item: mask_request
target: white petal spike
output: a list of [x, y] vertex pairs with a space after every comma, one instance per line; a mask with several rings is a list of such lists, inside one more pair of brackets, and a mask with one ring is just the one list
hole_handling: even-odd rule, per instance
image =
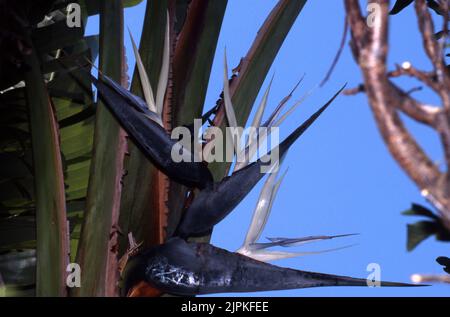
[[142, 87], [145, 100], [150, 111], [157, 113], [156, 105], [155, 103], [153, 91], [146, 71], [144, 66], [136, 44], [130, 30], [128, 29], [131, 40], [135, 57], [139, 75]]
[[262, 133], [257, 132], [255, 139], [248, 145], [240, 151], [238, 157], [242, 157], [246, 159], [239, 162], [237, 162], [235, 166], [233, 171], [237, 171], [243, 168], [248, 165], [250, 163], [260, 147], [261, 146], [263, 145], [268, 136], [270, 136], [271, 132], [270, 128], [262, 130]]
[[[262, 189], [256, 206], [253, 214], [251, 223], [248, 230], [243, 246], [244, 248], [256, 242], [256, 241], [260, 236], [263, 230], [266, 223], [278, 189], [280, 184], [286, 173], [282, 177], [280, 181], [276, 182], [280, 169], [280, 168], [275, 172], [270, 174], [267, 178], [264, 184]], [[280, 165], [282, 164], [283, 159], [282, 157]]]
[[164, 101], [165, 93], [166, 93], [169, 76], [170, 56], [170, 17], [168, 12], [167, 12], [165, 36], [164, 45], [163, 57], [157, 89], [156, 102], [157, 113], [162, 116]]
[[[225, 48], [224, 55], [224, 72], [223, 95], [226, 115], [228, 123], [228, 127], [233, 128], [237, 128], [237, 122], [235, 113], [231, 98], [229, 85], [228, 74], [228, 67], [226, 50]], [[236, 151], [239, 153], [242, 151], [237, 150], [240, 149], [240, 135], [238, 140], [235, 140], [230, 130], [226, 128], [226, 139], [227, 145], [226, 143], [227, 148], [237, 149]]]
[[305, 74], [298, 82], [288, 95], [283, 98], [275, 109], [263, 125], [264, 126], [270, 126], [273, 122], [279, 115], [288, 101], [292, 98], [293, 94], [303, 80], [305, 76]]
[[228, 68], [226, 51], [225, 49], [224, 58], [224, 88], [223, 86], [224, 101], [227, 119], [228, 121], [228, 125], [231, 127], [237, 127], [237, 122], [236, 117], [232, 103], [230, 93], [229, 85], [228, 72]]
[[262, 126], [269, 128], [263, 131], [260, 135], [258, 130], [256, 134], [252, 139], [251, 137], [249, 141], [245, 148], [241, 150], [238, 156], [246, 159], [236, 163], [234, 167], [233, 172], [237, 171], [243, 168], [249, 164], [257, 152], [259, 147], [270, 135], [271, 130], [269, 129], [272, 127], [279, 127], [283, 122], [306, 98], [310, 96], [315, 89], [316, 88], [312, 89], [308, 92], [298, 101], [284, 114], [275, 122], [275, 121], [280, 114], [284, 107], [291, 98], [293, 93], [302, 81], [304, 77], [302, 78], [293, 89], [288, 96], [284, 97], [277, 107], [272, 113], [269, 118]]
[[261, 125], [263, 115], [268, 101], [268, 98], [274, 77], [273, 75], [268, 86], [264, 94], [260, 104], [254, 117], [251, 126], [255, 128], [259, 128]]
[[289, 247], [301, 245], [313, 242], [333, 239], [343, 237], [353, 236], [358, 234], [342, 234], [344, 235], [324, 236], [313, 236], [297, 238], [266, 238], [271, 242], [261, 243], [255, 243], [251, 244], [251, 248], [256, 249], [265, 249], [276, 246]]
[[256, 260], [264, 262], [268, 262], [283, 259], [303, 256], [323, 254], [324, 253], [332, 252], [349, 248], [355, 245], [350, 245], [342, 247], [329, 249], [317, 251], [293, 252], [274, 251], [262, 250], [240, 249], [236, 252], [252, 258]]
[[[279, 127], [288, 116], [292, 114], [292, 112], [296, 110], [298, 106], [304, 102], [313, 92], [316, 88], [314, 88], [309, 91], [299, 100], [292, 106], [289, 108], [290, 109], [274, 122], [269, 123], [269, 127], [273, 126], [278, 127]], [[275, 117], [274, 120], [276, 119]]]
[[[273, 185], [272, 192], [270, 197], [268, 209], [266, 213], [264, 218], [262, 220], [262, 226], [257, 238], [253, 241], [254, 243], [258, 239], [259, 239], [263, 230], [266, 225], [272, 209], [276, 196], [281, 185], [288, 171], [288, 167], [286, 170], [276, 183]], [[281, 166], [279, 166], [278, 169], [277, 174]], [[271, 173], [274, 174], [276, 173]]]
[[[256, 130], [249, 134], [246, 139], [245, 144], [245, 148], [241, 149], [237, 156], [239, 158], [245, 158], [245, 160], [238, 162], [234, 165], [233, 172], [234, 172], [248, 165], [249, 160], [251, 159], [249, 147], [250, 146], [255, 143], [257, 143], [258, 133], [258, 129], [261, 125], [263, 115], [266, 108], [267, 102], [274, 76], [273, 76], [266, 90], [256, 113], [254, 117], [252, 122], [251, 127], [255, 128]], [[257, 146], [255, 144], [253, 147]]]
[[291, 258], [297, 257], [303, 255], [302, 253], [276, 251], [259, 250], [253, 251], [248, 249], [242, 248], [236, 251], [236, 252], [241, 254], [259, 261], [266, 262], [275, 261], [275, 260]]

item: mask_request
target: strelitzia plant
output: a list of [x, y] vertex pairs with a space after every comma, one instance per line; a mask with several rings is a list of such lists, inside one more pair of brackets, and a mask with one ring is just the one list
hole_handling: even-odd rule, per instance
[[[194, 295], [227, 292], [241, 292], [327, 286], [367, 286], [367, 281], [363, 279], [294, 270], [270, 265], [251, 258], [260, 257], [266, 260], [292, 256], [288, 254], [260, 252], [268, 247], [294, 245], [315, 240], [331, 239], [331, 236], [312, 237], [295, 239], [275, 238], [268, 244], [254, 244], [263, 227], [280, 182], [275, 182], [276, 172], [269, 177], [264, 188], [267, 193], [263, 193], [262, 200], [268, 199], [267, 207], [257, 209], [255, 216], [243, 249], [233, 254], [210, 244], [187, 242], [190, 237], [201, 235], [209, 231], [233, 210], [264, 175], [260, 169], [264, 161], [260, 158], [217, 183], [204, 179], [206, 186], [194, 194], [194, 198], [187, 201], [183, 217], [174, 235], [170, 237], [162, 244], [142, 251], [130, 258], [124, 269], [121, 290], [122, 296], [153, 296], [165, 293], [176, 295]], [[132, 133], [137, 126], [141, 134], [147, 136], [138, 147], [147, 149], [164, 162], [169, 162], [173, 159], [161, 144], [154, 143], [154, 139], [159, 139], [160, 132], [153, 130], [155, 123], [150, 116], [141, 113], [136, 116], [129, 116], [128, 112], [135, 112], [141, 103], [137, 97], [105, 77], [106, 80], [94, 81], [101, 96], [124, 128]], [[276, 147], [282, 159], [293, 144], [329, 106], [344, 88], [344, 86], [323, 106]], [[233, 109], [230, 105], [229, 90], [225, 82], [224, 96], [229, 122], [236, 124]], [[182, 165], [184, 175], [193, 170], [194, 162], [190, 161]], [[164, 168], [168, 175], [177, 174], [176, 167], [168, 163]], [[411, 286], [403, 283], [382, 282], [386, 286]], [[243, 251], [249, 253], [250, 257], [242, 255]]]
[[[174, 127], [184, 126], [192, 128], [193, 119], [202, 117], [205, 97], [227, 0], [204, 1], [148, 0], [140, 44], [132, 43], [138, 67], [129, 85], [124, 44], [123, 7], [136, 5], [140, 0], [71, 1], [81, 5], [81, 28], [68, 28], [66, 20], [70, 13], [61, 0], [43, 0], [38, 9], [32, 0], [10, 5], [13, 16], [27, 23], [14, 23], [14, 30], [6, 23], [1, 29], [13, 32], [23, 50], [15, 50], [14, 58], [0, 59], [5, 69], [15, 69], [8, 78], [0, 79], [2, 125], [8, 133], [1, 134], [0, 158], [2, 162], [0, 223], [1, 249], [0, 273], [8, 295], [69, 296], [127, 296], [169, 294], [188, 295], [221, 292], [297, 288], [325, 285], [365, 285], [365, 280], [312, 273], [277, 267], [234, 252], [229, 252], [207, 243], [213, 226], [227, 216], [265, 175], [259, 172], [265, 152], [254, 161], [249, 158], [230, 173], [231, 162], [187, 162], [176, 164], [171, 160], [170, 150], [179, 143], [168, 136]], [[257, 37], [230, 80], [225, 80], [223, 97], [203, 117], [202, 121], [216, 127], [244, 126], [274, 59], [289, 31], [306, 3], [306, 0], [279, 0], [263, 24]], [[279, 151], [281, 157], [329, 105], [336, 95], [274, 149]], [[268, 91], [252, 126], [279, 126], [286, 114], [280, 115], [286, 101], [282, 101], [268, 121], [261, 124]], [[100, 35], [91, 37], [83, 36], [89, 15], [100, 15]], [[81, 274], [78, 282], [68, 288], [68, 268], [79, 266]], [[248, 139], [244, 151], [253, 157], [257, 151], [256, 136]], [[91, 76], [91, 63], [98, 56], [99, 78]], [[285, 238], [273, 241], [280, 245], [293, 244]], [[187, 148], [180, 148], [188, 158], [196, 154]], [[100, 98], [95, 98], [92, 83], [96, 86]], [[224, 78], [229, 76], [225, 67]]]

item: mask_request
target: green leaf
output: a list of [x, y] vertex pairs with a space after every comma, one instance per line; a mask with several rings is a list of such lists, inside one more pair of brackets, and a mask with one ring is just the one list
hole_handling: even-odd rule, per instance
[[[44, 43], [51, 51], [59, 45], [68, 45], [64, 47], [58, 47], [59, 53], [52, 53], [39, 56], [40, 69], [49, 81], [46, 86], [47, 94], [51, 97], [53, 104], [52, 112], [58, 120], [62, 157], [66, 191], [66, 199], [71, 233], [71, 248], [72, 262], [76, 250], [83, 207], [79, 207], [75, 212], [71, 209], [78, 203], [72, 199], [85, 198], [89, 173], [89, 167], [92, 145], [95, 109], [92, 105], [93, 101], [90, 78], [87, 71], [78, 69], [82, 65], [88, 65], [87, 60], [93, 60], [98, 53], [98, 36], [90, 36], [82, 39], [78, 36], [68, 40], [58, 37], [61, 32], [54, 24], [53, 28], [32, 29], [33, 37], [37, 42], [42, 34], [53, 34], [58, 35], [45, 41], [54, 43]], [[34, 218], [35, 208], [34, 178], [32, 165], [31, 136], [28, 126], [28, 109], [24, 95], [25, 88], [17, 88], [1, 95], [0, 109], [1, 117], [0, 123], [9, 129], [9, 133], [1, 133], [0, 140], [2, 147], [0, 154], [0, 213], [3, 218], [0, 222], [3, 237], [1, 248], [5, 250], [16, 248], [36, 248], [36, 231], [26, 217]], [[59, 278], [65, 278], [65, 266], [64, 273]], [[59, 274], [57, 270], [53, 270], [53, 274]], [[23, 287], [15, 285], [13, 289]], [[76, 219], [71, 213], [76, 213]]]
[[33, 53], [25, 59], [32, 69], [25, 76], [26, 90], [32, 135], [33, 153], [34, 176], [36, 192], [37, 262], [37, 296], [66, 296], [65, 276], [68, 259], [67, 223], [66, 218], [63, 170], [58, 134], [58, 130], [54, 112], [40, 69], [40, 65], [37, 55]]
[[443, 13], [442, 9], [440, 5], [437, 1], [433, 0], [427, 0], [427, 4], [429, 8], [433, 10], [436, 14], [441, 15], [443, 15]]
[[408, 224], [407, 229], [407, 250], [411, 251], [417, 247], [417, 245], [432, 235], [436, 235], [436, 240], [444, 242], [450, 241], [450, 233], [443, 224], [439, 221], [421, 221], [414, 224]]
[[226, 0], [218, 0], [214, 1], [198, 1], [191, 3], [186, 15], [186, 19], [179, 37], [173, 63], [174, 89], [174, 96], [175, 100], [173, 122], [174, 126], [188, 125], [192, 123], [194, 119], [201, 116], [210, 77], [211, 69], [215, 54], [219, 35], [228, 1]]
[[450, 231], [440, 222], [438, 222], [438, 231], [436, 235], [436, 240], [443, 242], [449, 242], [450, 240]]
[[5, 250], [14, 249], [11, 246], [17, 245], [27, 241], [31, 241], [36, 240], [36, 226], [35, 217], [31, 216], [17, 216], [12, 218], [0, 219], [0, 250]]
[[155, 102], [156, 102], [157, 113], [162, 116], [164, 104], [164, 101], [169, 80], [170, 64], [171, 59], [170, 55], [171, 47], [171, 41], [170, 37], [171, 27], [169, 22], [170, 18], [168, 11], [166, 14], [166, 23], [164, 37], [164, 41], [163, 48], [164, 46], [162, 63], [157, 89]]
[[407, 236], [408, 234], [407, 243], [407, 251], [411, 251], [417, 247], [420, 243], [432, 235], [436, 234], [438, 230], [436, 223], [429, 221], [422, 221], [414, 224], [408, 224], [407, 229]]
[[445, 34], [444, 30], [437, 32], [434, 34], [434, 38], [437, 40], [440, 40]]
[[224, 59], [224, 72], [223, 77], [224, 75], [223, 94], [224, 103], [226, 118], [227, 118], [228, 126], [233, 128], [237, 128], [237, 122], [234, 110], [234, 107], [232, 103], [229, 89], [228, 70], [228, 66], [226, 54], [225, 52]]
[[40, 54], [44, 54], [65, 47], [69, 46], [83, 38], [83, 28], [74, 27], [74, 28], [68, 27], [65, 19], [52, 24], [45, 27], [39, 28], [32, 34], [33, 42], [37, 50]]
[[[173, 81], [172, 126], [191, 125], [195, 118], [199, 118], [202, 114], [212, 66], [219, 36], [228, 1], [224, 0], [216, 0], [214, 1], [192, 1], [189, 5], [188, 10], [183, 6], [182, 1], [177, 2], [177, 19], [175, 27], [180, 32], [173, 61]], [[180, 220], [183, 202], [187, 188], [177, 183], [170, 181], [167, 205], [169, 210], [167, 222], [166, 234], [170, 236], [174, 231]]]
[[424, 216], [435, 220], [439, 219], [432, 211], [418, 204], [415, 204], [413, 203], [410, 209], [403, 212], [402, 213], [403, 215], [418, 216]]
[[89, 36], [79, 41], [74, 45], [65, 49], [65, 52], [70, 54], [47, 61], [42, 64], [42, 70], [45, 74], [53, 72], [60, 72], [60, 73], [73, 71], [77, 69], [81, 66], [88, 66], [87, 61], [93, 61], [97, 58], [98, 54], [98, 43], [99, 39], [97, 35], [92, 35], [94, 36]]
[[[152, 206], [156, 206], [156, 201], [151, 191], [156, 192], [155, 185], [151, 182], [156, 171], [148, 160], [131, 141], [128, 145], [130, 156], [126, 163], [126, 169], [128, 173], [124, 180], [122, 199], [120, 213], [119, 226], [124, 234], [119, 239], [119, 256], [125, 253], [128, 246], [127, 234], [131, 231], [136, 241], [143, 242], [143, 247], [149, 247], [158, 240], [155, 221], [158, 210], [152, 210]], [[139, 54], [148, 76], [151, 87], [158, 87], [158, 84], [162, 62], [165, 36], [167, 12], [168, 8], [167, 4], [167, 0], [159, 1], [148, 1], [146, 11], [143, 30], [140, 42]], [[138, 71], [135, 70], [131, 86], [131, 92], [142, 97], [143, 93]]]
[[[121, 191], [121, 181], [123, 174], [123, 163], [126, 147], [125, 133], [121, 128], [113, 116], [100, 101], [97, 109], [94, 142], [95, 146], [92, 161], [91, 173], [89, 183], [86, 208], [76, 259], [82, 270], [81, 285], [79, 289], [74, 290], [74, 294], [78, 296], [113, 296], [117, 295], [116, 279], [118, 274], [117, 265], [116, 241], [118, 232], [117, 223], [118, 223]], [[123, 84], [125, 77], [123, 73], [125, 69], [124, 60], [123, 31], [123, 9], [121, 0], [103, 0], [100, 15], [100, 70], [113, 79]]]
[[446, 273], [450, 274], [450, 258], [442, 256], [441, 256], [436, 259], [436, 261], [437, 263], [445, 267], [443, 269]]
[[436, 235], [436, 240], [441, 241], [450, 241], [450, 233], [444, 225], [441, 219], [430, 210], [427, 208], [418, 204], [413, 203], [410, 209], [402, 212], [403, 215], [412, 216], [423, 216], [432, 219], [432, 221], [421, 221], [414, 224], [408, 224], [407, 229], [407, 250], [411, 251], [418, 246], [417, 245], [427, 238], [432, 235]]
[[[414, 2], [414, 0], [397, 0], [394, 6], [390, 12], [391, 15], [395, 15], [399, 13]], [[442, 10], [438, 2], [434, 0], [427, 0], [427, 4], [429, 8], [436, 12], [437, 14], [442, 15]]]
[[390, 14], [393, 15], [397, 14], [410, 5], [414, 0], [397, 0], [395, 3], [393, 8], [391, 9]]

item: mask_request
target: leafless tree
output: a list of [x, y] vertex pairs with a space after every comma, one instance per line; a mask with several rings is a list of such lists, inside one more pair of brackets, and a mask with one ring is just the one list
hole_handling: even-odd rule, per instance
[[[389, 51], [388, 35], [389, 27], [389, 10], [390, 4], [388, 0], [371, 0], [368, 5], [374, 10], [372, 15], [366, 18], [363, 14], [358, 0], [344, 0], [347, 19], [351, 33], [351, 47], [353, 55], [361, 70], [363, 77], [363, 85], [346, 93], [364, 92], [367, 96], [379, 130], [391, 154], [401, 167], [419, 188], [423, 194], [437, 210], [445, 227], [450, 231], [450, 73], [445, 62], [445, 47], [449, 14], [449, 0], [435, 2], [439, 6], [443, 22], [443, 29], [439, 41], [435, 35], [436, 31], [426, 0], [416, 0], [414, 4], [419, 30], [423, 43], [423, 48], [432, 64], [434, 69], [424, 71], [416, 68], [408, 62], [393, 70], [389, 70], [386, 63]], [[399, 114], [405, 114], [416, 121], [432, 128], [439, 135], [445, 155], [446, 171], [441, 171], [437, 165], [431, 160], [405, 126]], [[440, 97], [441, 105], [432, 105], [417, 100], [407, 91], [396, 85], [391, 78], [401, 76], [409, 76], [417, 79], [433, 91]]]

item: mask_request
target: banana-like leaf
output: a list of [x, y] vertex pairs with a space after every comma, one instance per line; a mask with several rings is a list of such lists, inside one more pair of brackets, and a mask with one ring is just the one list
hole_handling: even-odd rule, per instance
[[[187, 10], [181, 5], [181, 1], [177, 1], [177, 11], [185, 12], [184, 20], [177, 13], [177, 20], [183, 21], [176, 28], [180, 30], [173, 60], [173, 78], [174, 84], [172, 96], [173, 100], [172, 109], [172, 126], [192, 125], [193, 119], [201, 117], [212, 65], [216, 50], [219, 35], [228, 1], [224, 0], [209, 1], [195, 0], [189, 3]], [[187, 190], [183, 185], [170, 181], [167, 205], [169, 211], [167, 222], [166, 235], [170, 236], [178, 225], [183, 208], [183, 200], [179, 197], [185, 197]]]
[[[81, 284], [83, 286], [73, 292], [81, 296], [117, 296], [117, 287], [116, 282], [118, 275], [117, 241], [118, 225], [121, 191], [121, 181], [124, 173], [123, 162], [126, 149], [125, 133], [121, 128], [113, 116], [100, 101], [97, 109], [94, 139], [95, 149], [93, 154], [91, 172], [89, 183], [86, 208], [77, 255], [77, 262], [83, 271]], [[123, 33], [123, 9], [121, 0], [102, 1], [100, 16], [100, 70], [106, 75], [123, 84], [127, 81], [125, 75]], [[119, 54], [114, 56], [110, 53], [115, 52]]]
[[170, 17], [168, 11], [166, 14], [166, 24], [164, 38], [164, 46], [162, 63], [161, 67], [160, 76], [158, 82], [157, 92], [156, 97], [156, 103], [157, 113], [162, 116], [165, 96], [169, 80], [170, 62], [170, 44], [171, 46], [170, 37]]
[[32, 241], [36, 241], [36, 226], [35, 217], [31, 216], [25, 216], [19, 217], [17, 216], [4, 219], [0, 219], [0, 251], [4, 251], [14, 249], [14, 245], [19, 245], [25, 242]]
[[35, 52], [26, 59], [32, 69], [25, 75], [26, 91], [30, 117], [30, 124], [32, 136], [34, 176], [36, 192], [37, 259], [36, 292], [38, 296], [66, 296], [65, 277], [69, 254], [67, 237], [68, 233], [66, 213], [63, 170], [59, 137], [57, 124], [53, 106], [45, 85], [43, 76], [40, 71], [40, 66], [38, 57]]
[[[98, 54], [98, 36], [91, 36], [85, 38], [74, 45], [64, 50], [68, 55], [63, 57], [63, 61], [56, 59], [50, 63], [59, 64], [61, 70], [57, 69], [55, 77], [49, 84], [53, 91], [58, 90], [65, 92], [59, 96], [52, 95], [60, 128], [61, 142], [61, 147], [64, 157], [66, 196], [68, 207], [76, 205], [79, 199], [85, 199], [87, 192], [93, 144], [95, 117], [95, 107], [93, 101], [93, 94], [91, 90], [91, 81], [89, 75], [90, 66], [85, 69], [79, 69], [90, 60], [95, 60]], [[76, 252], [81, 228], [80, 220], [76, 222], [69, 219], [70, 231], [78, 235], [71, 235], [70, 248], [71, 261], [75, 261]], [[67, 72], [67, 60], [76, 68]], [[78, 100], [66, 97], [71, 95], [79, 95]], [[83, 216], [82, 207], [77, 210], [79, 217]]]
[[[42, 74], [48, 82], [46, 88], [53, 104], [52, 112], [58, 121], [59, 131], [58, 130], [64, 177], [68, 217], [71, 235], [71, 254], [73, 262], [77, 244], [83, 207], [76, 207], [78, 199], [84, 199], [86, 193], [92, 144], [94, 107], [92, 99], [91, 84], [87, 71], [78, 69], [87, 64], [87, 60], [95, 59], [98, 52], [98, 36], [90, 36], [83, 39], [78, 36], [73, 38], [73, 42], [52, 38], [57, 44], [38, 40], [42, 34], [63, 34], [66, 26], [57, 23], [36, 29], [32, 36], [38, 45], [37, 52], [42, 52], [67, 43], [67, 47], [58, 47], [57, 51], [40, 56]], [[25, 88], [16, 88], [1, 95], [2, 105], [0, 111], [4, 111], [3, 120], [0, 124], [0, 130], [7, 127], [13, 133], [3, 133], [0, 142], [9, 145], [1, 149], [0, 160], [4, 169], [0, 171], [0, 214], [8, 218], [2, 218], [2, 234], [9, 235], [2, 240], [2, 250], [18, 248], [36, 248], [36, 231], [32, 225], [36, 208], [35, 203], [33, 164], [31, 157], [31, 136], [28, 126], [28, 112], [24, 95]], [[7, 289], [19, 290], [23, 285], [7, 285]], [[65, 277], [65, 267], [62, 275], [53, 269], [53, 273]], [[54, 29], [59, 24], [62, 30]], [[34, 288], [30, 290], [34, 295]]]
[[[128, 247], [128, 242], [127, 235], [130, 231], [138, 242], [143, 242], [143, 247], [148, 247], [155, 243], [159, 243], [162, 228], [159, 228], [161, 223], [157, 207], [157, 203], [152, 194], [152, 188], [156, 188], [158, 184], [154, 183], [153, 177], [156, 172], [145, 156], [140, 151], [132, 142], [128, 142], [129, 152], [130, 154], [125, 163], [125, 168], [128, 172], [124, 180], [123, 190], [119, 222], [119, 226], [124, 234], [119, 237], [119, 256], [124, 255]], [[140, 43], [139, 54], [146, 72], [148, 76], [151, 87], [157, 87], [162, 63], [166, 28], [166, 24], [168, 5], [167, 0], [160, 1], [148, 1], [146, 11], [143, 30]], [[136, 95], [143, 97], [142, 85], [139, 76], [139, 72], [135, 71], [131, 86], [131, 91]]]
[[1, 147], [0, 156], [0, 215], [5, 218], [18, 215], [28, 210], [34, 203], [34, 192], [31, 141], [31, 136], [29, 132], [28, 117], [24, 88], [17, 88], [0, 95], [1, 111], [3, 115], [0, 124], [0, 143]]
[[175, 84], [174, 89], [175, 104], [173, 111], [173, 120], [174, 126], [188, 125], [192, 124], [193, 119], [201, 117], [207, 89], [212, 65], [216, 50], [217, 43], [228, 1], [226, 0], [207, 1], [201, 0], [193, 0], [189, 5], [186, 12], [186, 17], [178, 39], [173, 62], [173, 75]]
[[55, 23], [42, 28], [38, 28], [33, 34], [33, 42], [36, 48], [40, 54], [50, 53], [55, 50], [69, 46], [83, 38], [83, 29], [76, 27], [72, 28], [68, 26], [65, 19]]
[[[194, 0], [187, 5], [188, 1], [177, 1], [175, 8], [176, 13], [175, 30], [178, 37], [171, 66], [173, 86], [170, 97], [171, 115], [165, 118], [173, 126], [188, 125], [201, 115], [216, 45], [227, 2], [223, 0], [212, 1]], [[147, 160], [134, 145], [130, 143], [130, 156], [127, 166], [128, 174], [124, 181], [124, 193], [122, 202], [120, 227], [124, 233], [132, 232], [137, 241], [143, 241], [143, 247], [158, 243], [174, 230], [180, 219], [184, 197], [187, 189], [183, 186], [166, 179], [162, 179]], [[163, 60], [164, 36], [166, 32], [167, 1], [149, 1], [141, 40], [140, 53], [152, 86], [156, 87], [159, 81], [161, 67]], [[132, 85], [133, 93], [143, 96], [140, 85], [135, 73]], [[120, 253], [123, 254], [127, 248], [128, 241], [125, 234], [120, 240]]]

